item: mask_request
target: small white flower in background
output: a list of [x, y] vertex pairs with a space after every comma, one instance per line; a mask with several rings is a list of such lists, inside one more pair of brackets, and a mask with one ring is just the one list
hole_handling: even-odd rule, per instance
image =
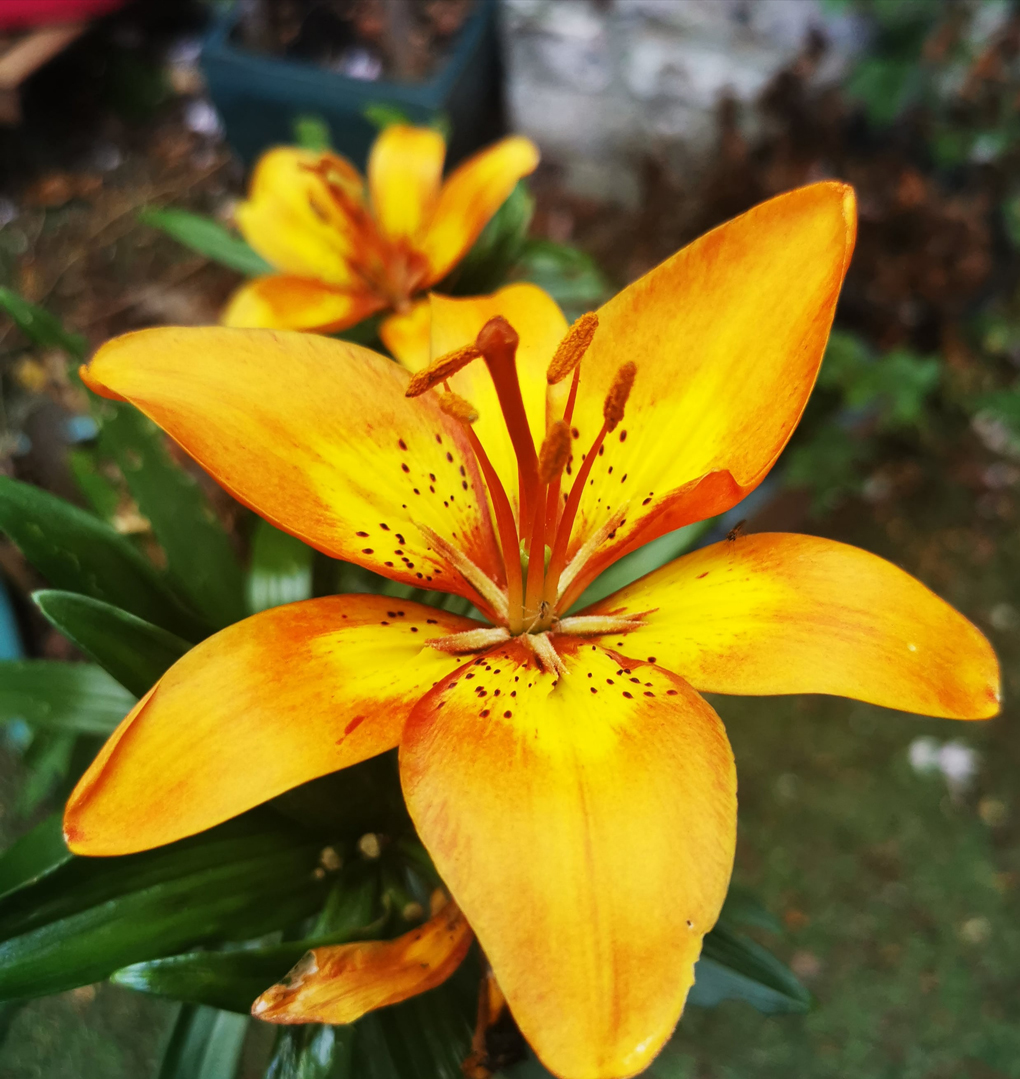
[[223, 126], [219, 114], [211, 102], [203, 98], [196, 98], [187, 104], [184, 111], [185, 124], [189, 130], [197, 134], [217, 138], [223, 137]]
[[920, 774], [942, 773], [951, 793], [957, 795], [964, 793], [969, 787], [979, 767], [979, 757], [975, 750], [958, 740], [941, 743], [935, 738], [925, 736], [913, 739], [908, 751], [911, 767]]

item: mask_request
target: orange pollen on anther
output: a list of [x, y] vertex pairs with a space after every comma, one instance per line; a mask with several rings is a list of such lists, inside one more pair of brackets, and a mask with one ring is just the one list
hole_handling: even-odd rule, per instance
[[571, 487], [556, 533], [546, 577], [543, 598], [546, 603], [554, 607], [559, 595], [559, 578], [565, 567], [570, 537], [580, 504], [580, 500], [592, 468], [607, 435], [623, 418], [626, 404], [636, 376], [636, 365], [629, 361], [620, 367], [604, 402], [604, 424], [585, 456]]
[[629, 361], [621, 366], [605, 399], [603, 411], [607, 432], [612, 432], [623, 417], [626, 404], [631, 391], [636, 373], [636, 365]]
[[474, 405], [456, 393], [448, 391], [439, 395], [438, 404], [441, 411], [455, 419], [467, 424], [473, 424], [478, 420], [479, 414]]
[[594, 312], [588, 312], [575, 321], [559, 345], [547, 370], [547, 382], [551, 385], [559, 382], [572, 372], [582, 359], [592, 340], [598, 325], [598, 315]]
[[421, 395], [434, 386], [448, 379], [481, 355], [480, 351], [473, 345], [467, 345], [447, 353], [434, 360], [425, 368], [415, 373], [412, 377], [405, 392], [406, 397], [415, 397]]
[[539, 473], [542, 483], [549, 483], [562, 473], [570, 457], [571, 445], [571, 432], [568, 424], [562, 420], [557, 420], [550, 427], [543, 442], [539, 456]]

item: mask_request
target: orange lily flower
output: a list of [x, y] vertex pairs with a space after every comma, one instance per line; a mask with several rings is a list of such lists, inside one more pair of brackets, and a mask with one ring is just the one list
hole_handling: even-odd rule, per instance
[[248, 200], [237, 206], [236, 221], [247, 242], [280, 272], [247, 281], [231, 298], [221, 320], [226, 326], [291, 329], [324, 332], [342, 330], [383, 309], [407, 310], [413, 297], [445, 277], [468, 251], [519, 180], [535, 170], [539, 153], [530, 139], [507, 137], [465, 161], [442, 181], [446, 144], [438, 130], [400, 125], [388, 126], [377, 138], [370, 153], [366, 182], [350, 162], [335, 153], [280, 146], [263, 154], [253, 173]]
[[586, 585], [613, 560], [668, 531], [729, 509], [762, 480], [794, 430], [815, 381], [856, 230], [852, 189], [829, 181], [776, 197], [700, 238], [569, 329], [554, 301], [530, 284], [467, 300], [432, 297], [429, 351], [417, 313], [391, 327], [391, 343], [415, 372], [355, 345], [312, 335], [215, 328], [142, 330], [105, 344], [82, 375], [96, 392], [135, 403], [245, 504], [314, 547], [402, 582], [470, 597], [485, 622], [384, 595], [336, 595], [267, 610], [206, 639], [172, 667], [113, 734], [68, 801], [64, 825], [71, 850], [88, 855], [128, 854], [196, 833], [303, 782], [400, 745], [401, 782], [413, 821], [455, 903], [410, 939], [312, 956], [297, 973], [293, 998], [267, 993], [259, 1012], [278, 1021], [344, 1020], [437, 983], [463, 955], [468, 925], [480, 942], [516, 1022], [546, 1067], [565, 1079], [616, 1079], [641, 1072], [668, 1038], [682, 1011], [704, 935], [714, 925], [728, 887], [737, 829], [734, 760], [720, 719], [700, 693], [830, 693], [928, 715], [976, 720], [997, 713], [999, 672], [991, 646], [971, 623], [906, 573], [870, 553], [816, 536], [749, 534], [690, 553], [580, 613], [570, 609]]

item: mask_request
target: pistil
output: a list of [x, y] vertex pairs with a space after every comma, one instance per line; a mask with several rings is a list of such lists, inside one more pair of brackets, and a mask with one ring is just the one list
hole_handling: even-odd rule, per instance
[[493, 381], [518, 463], [520, 518], [519, 536], [526, 540], [530, 538], [533, 513], [536, 511], [539, 485], [537, 456], [522, 398], [516, 367], [516, 352], [520, 337], [503, 316], [496, 316], [484, 324], [474, 343], [484, 359]]

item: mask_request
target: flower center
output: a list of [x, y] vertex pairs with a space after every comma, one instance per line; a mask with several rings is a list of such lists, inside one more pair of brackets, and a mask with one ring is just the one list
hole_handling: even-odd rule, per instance
[[[537, 450], [524, 407], [516, 363], [519, 334], [499, 315], [486, 323], [473, 343], [439, 357], [411, 378], [406, 396], [418, 396], [442, 385], [446, 390], [437, 397], [440, 409], [463, 425], [490, 495], [507, 585], [497, 604], [504, 624], [501, 637], [527, 635], [544, 666], [557, 668], [557, 659], [546, 634], [552, 632], [590, 635], [631, 630], [639, 623], [632, 619], [562, 617], [570, 603], [570, 587], [609, 534], [622, 522], [615, 514], [567, 560], [581, 498], [594, 462], [605, 439], [622, 419], [637, 369], [631, 361], [621, 365], [604, 400], [602, 427], [584, 456], [568, 493], [561, 494], [561, 478], [572, 457], [571, 421], [576, 400], [582, 360], [599, 322], [593, 312], [575, 322], [558, 348], [546, 374], [549, 387], [571, 376], [571, 386], [562, 417], [548, 419], [543, 443]], [[471, 362], [483, 360], [493, 382], [518, 465], [518, 513], [515, 517], [506, 489], [471, 425], [479, 416], [473, 405], [449, 389], [449, 379]], [[480, 632], [492, 644], [500, 630], [463, 633], [464, 641], [452, 641], [451, 651], [469, 651], [481, 646]]]
[[317, 175], [328, 198], [326, 204], [311, 196], [310, 204], [314, 212], [327, 224], [334, 224], [340, 232], [352, 236], [351, 250], [345, 252], [345, 259], [369, 290], [397, 311], [407, 310], [411, 297], [420, 290], [429, 272], [428, 260], [404, 238], [390, 240], [382, 234], [359, 192], [328, 158], [324, 158], [315, 165], [304, 166], [307, 170]]

